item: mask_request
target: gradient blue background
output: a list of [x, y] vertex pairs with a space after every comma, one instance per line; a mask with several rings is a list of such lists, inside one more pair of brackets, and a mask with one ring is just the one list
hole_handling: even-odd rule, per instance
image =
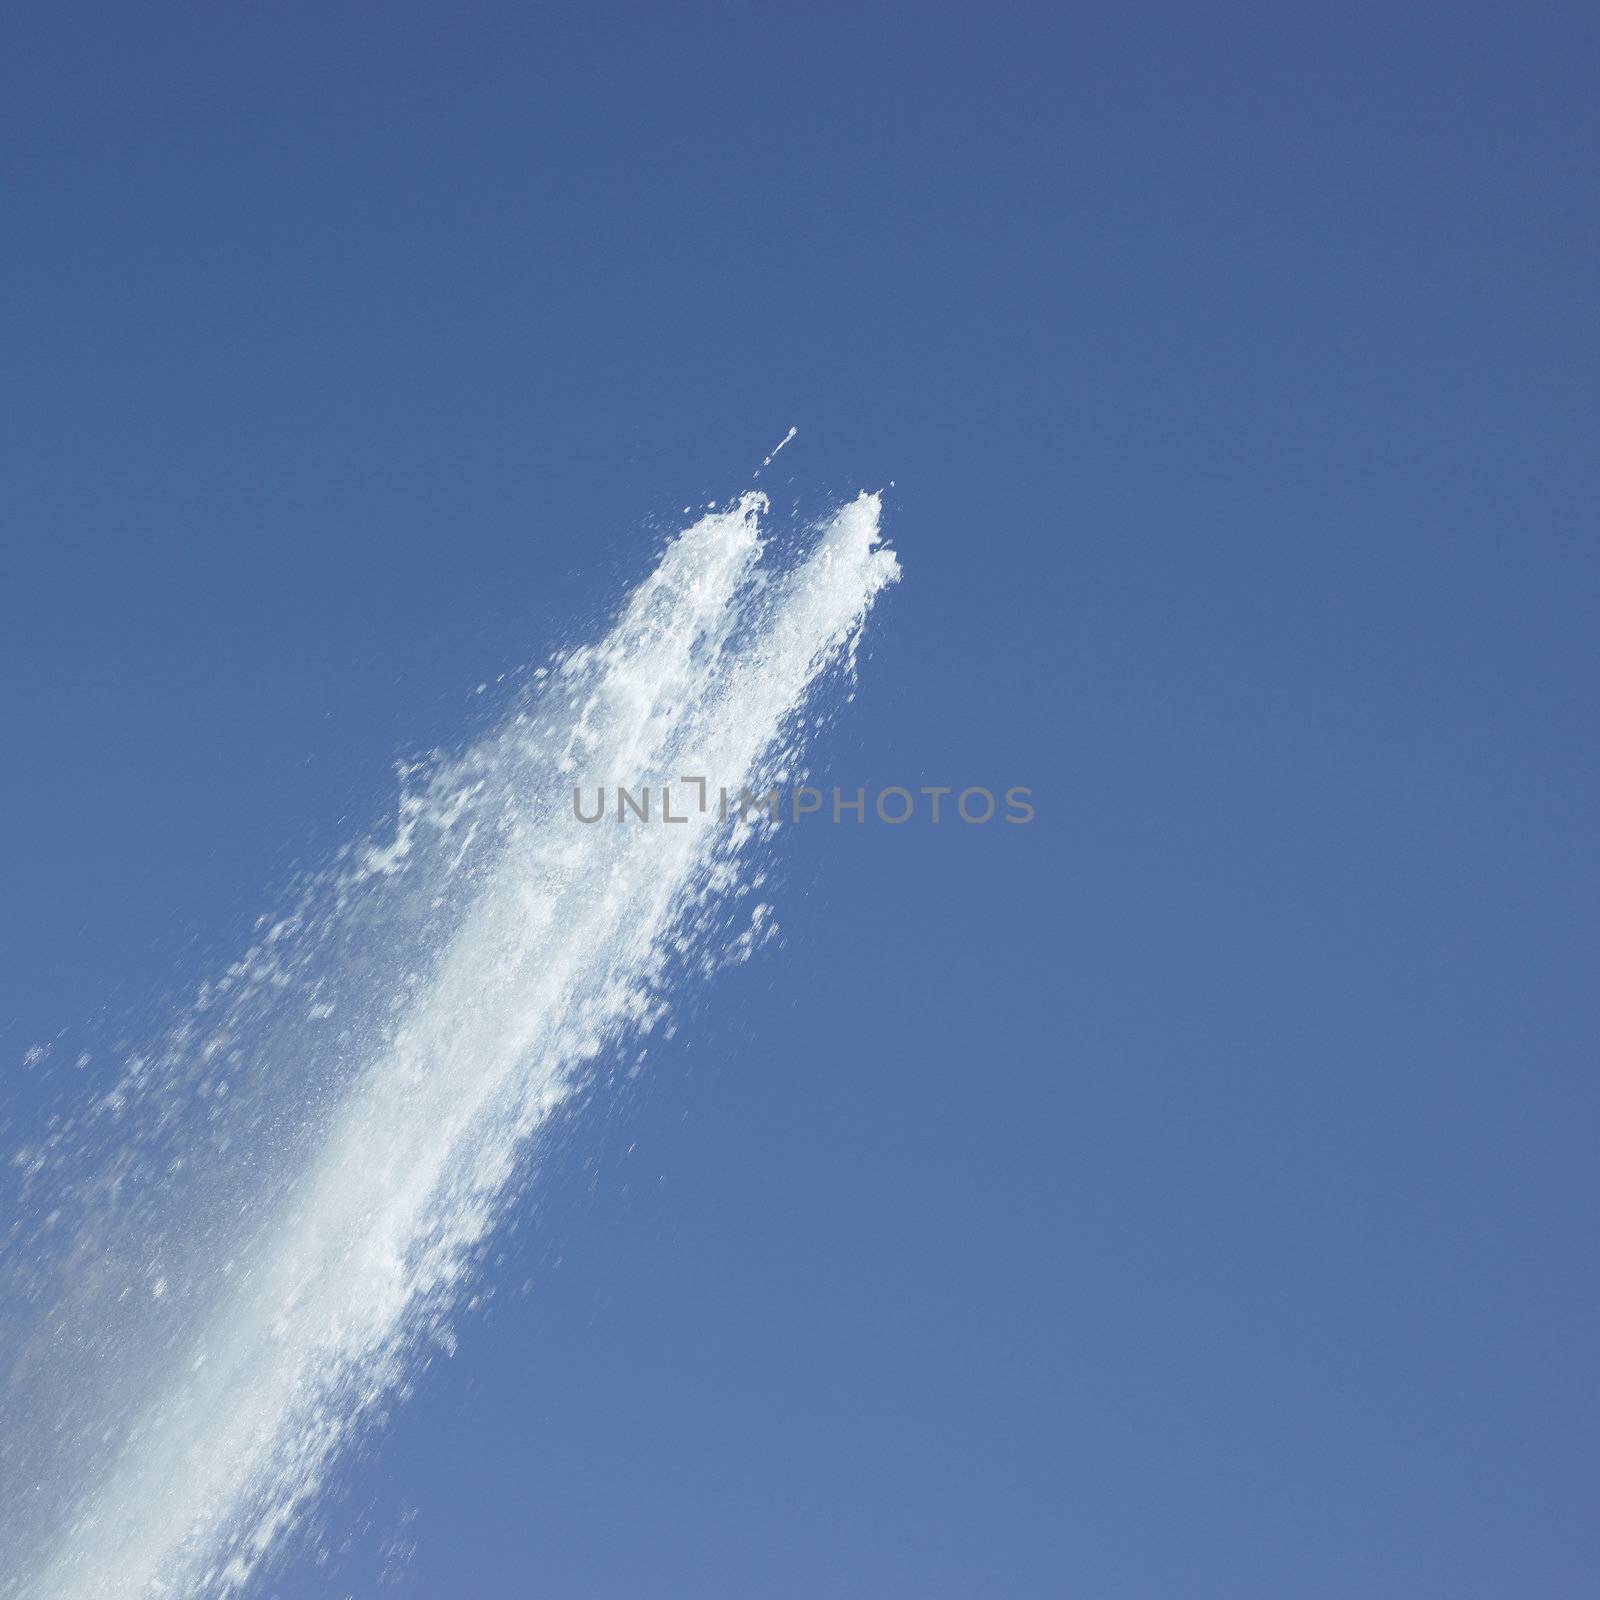
[[1032, 784], [1041, 814], [1032, 828], [799, 829], [787, 852], [783, 945], [713, 986], [635, 1095], [580, 1118], [497, 1278], [504, 1292], [326, 1509], [333, 1571], [296, 1559], [276, 1585], [284, 1598], [393, 1592], [423, 1596], [1482, 1598], [1590, 1593], [1600, 1564], [1596, 1449], [1595, 985], [1596, 25], [1592, 7], [1499, 6], [23, 5], [10, 8], [0, 69], [3, 345], [3, 1094], [25, 1102], [22, 1050], [103, 1007], [144, 1008], [232, 955], [284, 869], [384, 810], [393, 757], [457, 735], [476, 682], [543, 653], [642, 574], [680, 505], [733, 495], [791, 423], [802, 429], [766, 482], [807, 509], [893, 478], [886, 519], [907, 573], [874, 620], [861, 693], [822, 755], [849, 782]]

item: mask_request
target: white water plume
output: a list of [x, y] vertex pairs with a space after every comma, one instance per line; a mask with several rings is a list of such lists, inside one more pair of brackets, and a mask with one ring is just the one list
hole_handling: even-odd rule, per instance
[[261, 925], [257, 943], [87, 1105], [68, 1103], [12, 1161], [20, 1219], [5, 1238], [6, 1354], [0, 1393], [0, 1596], [60, 1600], [227, 1596], [253, 1585], [307, 1513], [337, 1454], [405, 1388], [473, 1282], [487, 1239], [537, 1164], [538, 1131], [635, 1034], [661, 1019], [671, 984], [716, 963], [737, 908], [746, 949], [765, 921], [758, 853], [771, 825], [740, 826], [686, 805], [686, 826], [576, 822], [572, 787], [659, 787], [692, 775], [758, 792], [794, 773], [812, 690], [831, 666], [850, 662], [872, 599], [899, 571], [878, 536], [878, 499], [865, 495], [836, 513], [785, 571], [765, 572], [759, 522], [767, 501], [754, 493], [678, 534], [605, 637], [536, 673], [500, 726], [461, 755], [409, 772], [393, 837], [344, 849], [329, 868], [302, 881], [287, 912]]

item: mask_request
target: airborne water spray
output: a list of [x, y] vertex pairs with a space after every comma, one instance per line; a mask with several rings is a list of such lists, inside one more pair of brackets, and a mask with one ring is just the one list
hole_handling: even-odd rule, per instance
[[431, 1342], [443, 1339], [495, 1225], [537, 1164], [538, 1133], [627, 1038], [661, 1019], [674, 984], [713, 967], [729, 945], [745, 949], [769, 921], [759, 896], [765, 826], [731, 828], [697, 814], [682, 828], [590, 828], [573, 823], [569, 799], [575, 784], [659, 787], [696, 772], [761, 791], [796, 771], [810, 695], [832, 667], [851, 667], [866, 612], [899, 567], [878, 537], [879, 500], [866, 494], [829, 518], [797, 561], [775, 574], [762, 565], [763, 495], [751, 494], [679, 533], [604, 638], [540, 669], [500, 725], [462, 754], [409, 771], [392, 834], [346, 848], [258, 930], [258, 941], [89, 1104], [71, 1105], [10, 1161], [22, 1205], [5, 1240], [6, 1358], [0, 1373], [0, 1594], [7, 1600], [97, 1600], [238, 1595], [258, 1579], [311, 1506], [332, 1462], [407, 1384]]

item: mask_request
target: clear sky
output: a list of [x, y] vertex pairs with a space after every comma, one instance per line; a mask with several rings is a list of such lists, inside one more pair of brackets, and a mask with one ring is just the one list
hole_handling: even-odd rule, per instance
[[820, 753], [842, 782], [1032, 785], [1034, 826], [796, 829], [778, 902], [786, 942], [712, 985], [635, 1095], [581, 1120], [502, 1268], [503, 1295], [324, 1508], [336, 1572], [291, 1562], [282, 1597], [433, 1595], [1267, 1600], [1578, 1595], [1596, 1573], [1595, 850], [1596, 16], [1583, 6], [20, 5], [0, 48], [4, 416], [0, 418], [0, 746], [4, 756], [3, 1095], [25, 1101], [24, 1050], [102, 1008], [147, 1010], [230, 959], [290, 861], [329, 847], [388, 805], [396, 756], [458, 735], [475, 684], [544, 654], [645, 572], [682, 505], [733, 496], [791, 424], [801, 431], [763, 481], [806, 511], [890, 482], [884, 518], [906, 576], [873, 617], [860, 694]]

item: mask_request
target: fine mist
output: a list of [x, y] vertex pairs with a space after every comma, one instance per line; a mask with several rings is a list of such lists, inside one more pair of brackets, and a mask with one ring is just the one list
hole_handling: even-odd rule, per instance
[[692, 808], [686, 826], [580, 825], [572, 814], [573, 786], [662, 786], [689, 775], [758, 792], [793, 775], [816, 716], [811, 694], [830, 670], [851, 670], [866, 612], [899, 567], [878, 537], [879, 501], [865, 494], [814, 529], [800, 555], [775, 573], [763, 559], [764, 496], [752, 494], [678, 533], [599, 642], [566, 653], [531, 675], [498, 726], [465, 751], [406, 771], [396, 826], [300, 880], [284, 910], [259, 923], [256, 943], [146, 1046], [123, 1051], [113, 1078], [67, 1099], [26, 1148], [5, 1151], [21, 1221], [3, 1240], [0, 1390], [0, 1597], [39, 1600], [225, 1596], [250, 1591], [312, 1508], [332, 1462], [405, 1393], [478, 1283], [486, 1241], [538, 1166], [539, 1136], [558, 1107], [615, 1071], [629, 1044], [662, 1020], [677, 987], [748, 951], [772, 923], [760, 896], [771, 823], [740, 825]]

